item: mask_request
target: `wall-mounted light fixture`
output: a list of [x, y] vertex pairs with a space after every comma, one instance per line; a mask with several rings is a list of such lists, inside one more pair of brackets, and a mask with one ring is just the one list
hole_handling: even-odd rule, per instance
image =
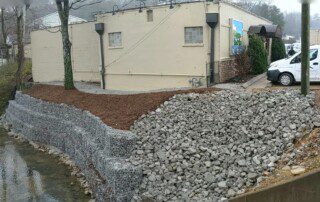
[[140, 0], [139, 11], [140, 14], [142, 12], [142, 8], [145, 7], [146, 7], [146, 5], [144, 1], [142, 0]]
[[173, 6], [173, 0], [170, 0], [170, 9], [171, 9], [175, 8]]
[[118, 6], [119, 5], [115, 5], [114, 4], [113, 9], [112, 15], [115, 15], [117, 11], [119, 11], [120, 10]]

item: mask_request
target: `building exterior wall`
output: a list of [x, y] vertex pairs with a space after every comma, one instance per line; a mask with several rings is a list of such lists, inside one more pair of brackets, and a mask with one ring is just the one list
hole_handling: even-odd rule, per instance
[[310, 45], [320, 45], [320, 30], [310, 30]]
[[[63, 57], [61, 36], [60, 32], [56, 32], [58, 28], [53, 28], [49, 31], [45, 30], [36, 31], [31, 33], [32, 47], [33, 78], [35, 82], [40, 82], [63, 81], [64, 75]], [[72, 44], [72, 61], [75, 81], [79, 81], [100, 82], [99, 69], [100, 60], [99, 51], [99, 45], [98, 36], [95, 32], [94, 27], [94, 22], [74, 25], [70, 25], [70, 40]]]
[[[203, 86], [207, 85], [207, 78], [209, 74], [211, 29], [206, 22], [206, 13], [220, 13], [219, 22], [215, 29], [215, 82], [222, 82], [234, 75], [232, 57], [230, 53], [230, 17], [244, 23], [244, 43], [248, 45], [247, 31], [251, 25], [264, 24], [270, 24], [270, 22], [257, 17], [229, 4], [206, 2], [196, 2], [176, 5], [171, 10], [168, 5], [144, 9], [140, 13], [138, 9], [117, 12], [115, 15], [108, 13], [97, 16], [97, 21], [105, 23], [104, 44], [106, 77], [106, 88], [112, 90], [143, 91], [170, 88], [192, 87], [191, 80], [199, 79]], [[100, 50], [99, 38], [94, 28], [95, 21], [89, 23], [70, 25], [70, 38], [72, 45], [72, 58], [75, 81], [83, 81], [100, 82]], [[64, 72], [62, 46], [60, 33], [51, 33], [58, 28], [52, 28], [51, 32], [44, 30], [32, 32], [32, 47], [33, 75], [36, 82], [62, 81]], [[199, 27], [203, 27], [203, 43], [191, 45], [185, 43], [185, 27]], [[122, 38], [122, 45], [118, 47], [109, 47], [109, 33], [121, 32]], [[151, 8], [153, 12], [153, 21], [147, 22], [147, 12]]]
[[[264, 25], [273, 24], [269, 21], [249, 13], [233, 5], [225, 3], [220, 3], [219, 10], [220, 17], [219, 22], [220, 35], [217, 43], [219, 43], [219, 52], [217, 53], [219, 58], [219, 72], [220, 82], [224, 82], [231, 78], [235, 76], [235, 68], [234, 70], [235, 65], [234, 62], [226, 62], [229, 60], [235, 60], [231, 54], [231, 45], [230, 35], [232, 27], [230, 21], [232, 19], [239, 21], [243, 23], [244, 35], [243, 41], [245, 46], [248, 46], [249, 43], [248, 32], [250, 26], [255, 25], [266, 24]], [[233, 63], [234, 65], [229, 65]]]
[[[110, 13], [99, 17], [98, 21], [105, 23], [107, 28], [104, 37], [105, 41], [106, 79], [108, 89], [127, 90], [150, 90], [166, 88], [170, 88], [191, 87], [189, 80], [193, 78], [200, 78], [205, 86], [206, 68], [208, 60], [209, 40], [209, 28], [206, 23], [205, 8], [206, 2], [186, 4], [175, 5], [173, 9], [169, 9], [169, 6], [161, 6], [153, 8], [153, 22], [147, 22], [147, 10], [145, 9], [140, 13], [136, 10], [121, 12], [114, 15]], [[188, 45], [184, 43], [184, 27], [203, 26], [203, 43], [196, 45]], [[109, 48], [108, 39], [108, 34], [115, 32], [122, 32], [122, 47], [114, 48]]]

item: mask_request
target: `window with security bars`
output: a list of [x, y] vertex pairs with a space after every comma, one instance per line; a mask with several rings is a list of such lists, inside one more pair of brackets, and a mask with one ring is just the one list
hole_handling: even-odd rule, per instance
[[109, 33], [109, 47], [121, 47], [122, 45], [122, 36], [121, 32], [115, 32], [113, 33]]
[[185, 44], [199, 44], [203, 43], [203, 27], [185, 27]]

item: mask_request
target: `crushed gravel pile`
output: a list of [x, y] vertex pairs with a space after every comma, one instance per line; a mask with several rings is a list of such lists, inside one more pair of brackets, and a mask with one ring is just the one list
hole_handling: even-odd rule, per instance
[[207, 201], [223, 201], [235, 196], [244, 192], [246, 187], [254, 185], [262, 180], [263, 172], [274, 170], [276, 164], [286, 149], [293, 147], [293, 141], [311, 130], [316, 126], [320, 126], [320, 114], [314, 107], [315, 94], [311, 94], [305, 98], [296, 91], [282, 91], [264, 92], [252, 94], [241, 92], [221, 91], [214, 94], [199, 94], [177, 95], [164, 103], [161, 107], [136, 121], [132, 129], [139, 137], [137, 146], [130, 160], [135, 165], [141, 167], [145, 176], [140, 189], [136, 191], [135, 200], [139, 200], [148, 198], [158, 201], [178, 201], [182, 200]]

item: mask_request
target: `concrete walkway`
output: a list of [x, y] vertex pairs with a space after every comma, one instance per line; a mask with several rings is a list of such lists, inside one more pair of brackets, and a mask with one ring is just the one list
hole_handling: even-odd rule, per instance
[[[193, 88], [189, 87], [183, 88], [178, 88], [162, 89], [146, 91], [127, 91], [115, 90], [111, 90], [101, 89], [100, 85], [99, 83], [79, 82], [74, 82], [75, 86], [79, 91], [87, 93], [96, 94], [101, 94], [120, 95], [129, 95], [147, 93], [152, 93], [163, 92], [172, 91], [187, 90], [198, 89], [207, 88], [205, 87]], [[43, 84], [48, 85], [52, 85], [63, 86], [63, 82], [49, 82], [47, 83], [40, 83]], [[213, 86], [211, 87], [213, 88], [217, 88], [219, 87]]]
[[222, 89], [235, 90], [242, 91], [251, 92], [255, 90], [268, 88], [272, 86], [272, 85], [267, 79], [267, 75], [265, 74], [261, 74], [251, 79], [245, 83], [241, 84], [242, 83], [230, 83], [218, 84], [214, 86], [214, 87]]
[[[75, 86], [79, 91], [87, 93], [96, 94], [110, 94], [125, 95], [138, 94], [145, 93], [164, 92], [169, 91], [186, 90], [195, 89], [193, 88], [177, 88], [163, 89], [147, 91], [129, 91], [113, 90], [109, 90], [101, 89], [100, 85], [99, 83], [79, 82], [75, 82]], [[228, 90], [245, 91], [249, 91], [249, 92], [253, 90], [266, 88], [271, 86], [271, 84], [268, 80], [267, 82], [267, 78], [266, 74], [263, 74], [253, 78], [247, 82], [243, 84], [239, 83], [223, 83], [212, 86], [212, 88], [215, 88]], [[42, 83], [42, 84], [53, 85], [63, 86], [63, 82], [50, 82], [46, 83]], [[206, 87], [201, 87], [204, 88]]]
[[255, 90], [270, 88], [272, 85], [272, 83], [271, 82], [267, 80], [267, 75], [265, 74], [261, 74], [263, 75], [260, 75], [256, 77], [257, 79], [255, 80], [246, 87], [246, 91], [251, 92]]

